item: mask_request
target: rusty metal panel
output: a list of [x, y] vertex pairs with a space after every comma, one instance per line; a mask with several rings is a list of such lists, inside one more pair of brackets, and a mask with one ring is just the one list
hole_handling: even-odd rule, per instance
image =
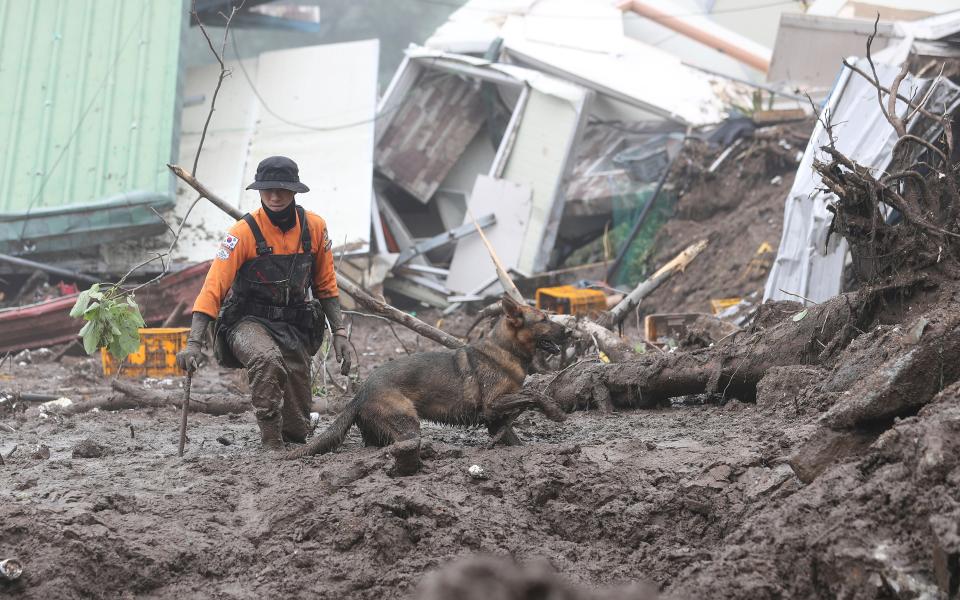
[[376, 149], [375, 162], [379, 171], [423, 203], [427, 203], [483, 124], [484, 114], [480, 94], [472, 83], [454, 75], [423, 74], [405, 99], [403, 104], [378, 142]]

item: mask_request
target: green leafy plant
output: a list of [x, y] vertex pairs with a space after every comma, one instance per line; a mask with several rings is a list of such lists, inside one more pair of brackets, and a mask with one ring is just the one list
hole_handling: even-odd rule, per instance
[[81, 292], [69, 315], [75, 318], [87, 321], [79, 332], [86, 352], [90, 355], [100, 348], [106, 348], [111, 355], [121, 360], [139, 349], [140, 343], [139, 328], [146, 326], [132, 294], [128, 294], [115, 286], [111, 286], [105, 291], [100, 291], [100, 284], [94, 284], [87, 290]]

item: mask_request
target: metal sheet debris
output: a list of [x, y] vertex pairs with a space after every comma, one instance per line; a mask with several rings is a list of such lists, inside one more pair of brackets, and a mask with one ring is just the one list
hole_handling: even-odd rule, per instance
[[376, 165], [378, 170], [423, 203], [428, 202], [484, 122], [484, 111], [480, 96], [471, 82], [448, 74], [424, 74], [409, 92], [384, 133], [377, 142]]

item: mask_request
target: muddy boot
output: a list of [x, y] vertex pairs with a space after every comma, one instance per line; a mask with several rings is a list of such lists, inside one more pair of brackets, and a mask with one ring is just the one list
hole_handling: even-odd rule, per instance
[[394, 443], [389, 448], [389, 452], [395, 458], [395, 463], [389, 474], [395, 476], [408, 476], [416, 474], [421, 469], [420, 452], [420, 441], [418, 437], [415, 439], [409, 439]]
[[263, 449], [270, 452], [284, 451], [285, 447], [281, 435], [281, 422], [279, 417], [271, 418], [258, 418], [258, 425], [260, 429], [262, 445]]

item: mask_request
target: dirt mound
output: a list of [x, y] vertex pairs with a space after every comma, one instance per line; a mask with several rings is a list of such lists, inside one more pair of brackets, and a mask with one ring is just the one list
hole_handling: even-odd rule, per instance
[[[210, 597], [408, 598], [424, 576], [457, 557], [480, 553], [516, 557], [524, 562], [547, 559], [573, 587], [611, 586], [611, 598], [619, 586], [645, 579], [659, 586], [671, 585], [685, 566], [702, 562], [721, 549], [726, 535], [772, 498], [790, 493], [800, 485], [785, 465], [772, 463], [783, 452], [776, 429], [750, 405], [736, 411], [699, 406], [608, 415], [578, 413], [559, 425], [537, 415], [521, 416], [516, 427], [526, 446], [488, 450], [486, 432], [425, 425], [424, 472], [410, 478], [393, 478], [386, 474], [393, 458], [385, 450], [363, 448], [355, 430], [340, 452], [297, 462], [276, 462], [260, 455], [253, 415], [191, 415], [187, 456], [176, 458], [178, 415], [174, 408], [80, 414], [64, 419], [29, 414], [9, 421], [15, 432], [0, 432], [0, 453], [19, 447], [0, 469], [0, 557], [19, 557], [25, 574], [15, 583], [0, 582], [0, 594], [28, 598], [92, 598], [144, 594], [163, 599], [195, 594]], [[71, 459], [72, 447], [91, 437], [108, 450], [102, 458]], [[41, 440], [51, 448], [50, 460], [31, 459], [29, 450]], [[468, 469], [479, 464], [487, 478], [473, 478]], [[225, 435], [234, 441], [228, 447], [216, 441]], [[14, 371], [23, 380], [28, 366]], [[48, 378], [62, 375], [52, 366]]]
[[812, 122], [756, 130], [754, 138], [742, 140], [712, 174], [706, 170], [721, 152], [695, 148], [684, 154], [670, 181], [681, 191], [674, 215], [660, 230], [654, 242], [656, 250], [647, 262], [654, 268], [665, 263], [693, 242], [706, 238], [710, 240], [709, 247], [680, 275], [672, 278], [644, 300], [641, 310], [646, 313], [663, 312], [710, 312], [710, 299], [745, 297], [762, 290], [770, 264], [776, 253], [782, 230], [784, 201], [794, 178], [799, 153], [803, 152]]
[[937, 588], [956, 595], [958, 578], [957, 558], [960, 547], [957, 531], [960, 512], [960, 384], [945, 390], [916, 416], [905, 419], [883, 434], [862, 458], [837, 465], [779, 505], [757, 515], [728, 537], [726, 546], [711, 562], [687, 570], [671, 592], [678, 597], [700, 597], [706, 591], [716, 598], [833, 597], [846, 598], [911, 597], [945, 597]]

